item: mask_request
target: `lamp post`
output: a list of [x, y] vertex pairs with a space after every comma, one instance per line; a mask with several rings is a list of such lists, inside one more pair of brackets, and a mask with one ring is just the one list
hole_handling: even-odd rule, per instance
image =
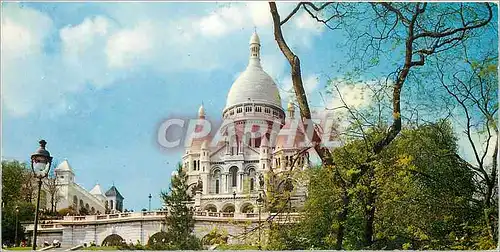
[[258, 235], [258, 248], [259, 250], [263, 249], [261, 247], [261, 208], [263, 204], [264, 199], [262, 198], [262, 194], [260, 193], [259, 192], [259, 196], [257, 200], [258, 212], [259, 219], [258, 222], [259, 227], [258, 230], [259, 231]]
[[15, 210], [16, 214], [15, 223], [16, 227], [15, 225], [15, 246], [17, 246], [18, 242], [17, 244], [18, 236], [18, 220], [19, 208], [16, 204]]
[[151, 211], [151, 201], [152, 197], [151, 192], [148, 197], [149, 199], [149, 211]]
[[39, 141], [40, 146], [31, 156], [31, 165], [32, 171], [34, 175], [38, 180], [38, 187], [36, 208], [34, 225], [32, 246], [32, 250], [36, 250], [36, 243], [38, 224], [39, 209], [40, 199], [40, 195], [42, 184], [42, 179], [48, 175], [50, 169], [52, 158], [49, 153], [45, 148], [47, 143], [44, 139]]

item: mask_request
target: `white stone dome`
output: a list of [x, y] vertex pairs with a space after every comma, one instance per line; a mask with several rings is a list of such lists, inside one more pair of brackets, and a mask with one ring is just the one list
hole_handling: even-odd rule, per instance
[[249, 66], [237, 79], [232, 85], [227, 97], [226, 108], [239, 104], [251, 101], [252, 102], [259, 102], [274, 105], [281, 108], [281, 100], [277, 86], [271, 77], [261, 68]]
[[250, 40], [250, 58], [249, 63], [245, 71], [240, 74], [240, 75], [232, 85], [228, 94], [225, 108], [227, 109], [236, 105], [249, 102], [256, 102], [273, 105], [281, 108], [281, 100], [278, 88], [276, 84], [273, 80], [262, 68], [260, 64], [260, 47], [258, 34], [254, 33]]

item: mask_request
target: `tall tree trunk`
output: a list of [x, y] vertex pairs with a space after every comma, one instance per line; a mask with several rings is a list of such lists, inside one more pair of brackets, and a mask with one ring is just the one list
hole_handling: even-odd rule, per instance
[[347, 190], [348, 189], [344, 186], [343, 185], [341, 194], [342, 202], [342, 209], [338, 216], [339, 226], [337, 233], [336, 240], [336, 244], [335, 248], [336, 250], [340, 250], [342, 249], [345, 232], [345, 227], [347, 219], [348, 214], [348, 210], [350, 199]]
[[369, 192], [367, 194], [366, 204], [365, 211], [366, 222], [365, 224], [364, 235], [365, 247], [368, 248], [373, 244], [374, 225], [375, 209], [375, 196], [376, 198], [375, 188], [371, 185], [374, 178], [374, 174], [373, 167], [370, 167], [370, 168], [368, 176], [368, 188]]
[[[308, 103], [306, 94], [303, 85], [301, 74], [301, 69], [300, 60], [298, 56], [294, 54], [285, 41], [281, 28], [282, 23], [275, 3], [273, 2], [269, 2], [270, 9], [273, 20], [274, 36], [280, 49], [290, 65], [291, 69], [291, 74], [294, 91], [299, 106], [301, 118], [305, 121], [306, 120], [311, 119], [311, 114]], [[321, 136], [316, 127], [313, 131], [313, 135], [312, 139], [314, 147], [324, 166], [333, 165], [333, 161], [331, 156], [331, 152], [328, 148], [321, 146]], [[312, 127], [315, 125], [308, 125], [308, 127]]]
[[493, 155], [491, 176], [489, 181], [487, 181], [487, 190], [484, 201], [485, 209], [485, 213], [484, 215], [486, 224], [488, 228], [489, 233], [494, 243], [498, 243], [498, 231], [497, 229], [498, 223], [495, 223], [495, 218], [497, 218], [498, 214], [495, 210], [495, 206], [493, 206], [492, 201], [493, 192], [497, 185], [498, 174], [497, 173], [497, 169], [498, 161], [497, 163], [498, 153], [498, 132], [496, 132], [497, 136], [494, 150]]

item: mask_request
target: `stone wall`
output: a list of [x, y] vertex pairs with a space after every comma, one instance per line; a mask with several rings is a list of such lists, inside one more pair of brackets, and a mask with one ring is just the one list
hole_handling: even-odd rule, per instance
[[[136, 213], [127, 213], [103, 215], [73, 216], [65, 216], [64, 220], [57, 220], [49, 225], [43, 225], [39, 228], [38, 243], [42, 245], [45, 240], [51, 242], [55, 239], [59, 239], [64, 247], [70, 247], [85, 243], [89, 244], [94, 242], [100, 246], [105, 238], [112, 234], [116, 234], [122, 237], [128, 243], [132, 241], [135, 245], [138, 241], [142, 244], [147, 244], [150, 237], [158, 232], [165, 231], [165, 212], [138, 212]], [[248, 243], [249, 238], [255, 242], [258, 232], [258, 217], [254, 214], [241, 214], [221, 213], [195, 212], [195, 223], [194, 234], [201, 239], [207, 234], [215, 228], [222, 230], [233, 236], [229, 241], [231, 243]], [[26, 226], [28, 234], [32, 233], [33, 227], [33, 223]], [[264, 223], [268, 213], [262, 214], [262, 223]], [[263, 224], [262, 230], [265, 229]]]

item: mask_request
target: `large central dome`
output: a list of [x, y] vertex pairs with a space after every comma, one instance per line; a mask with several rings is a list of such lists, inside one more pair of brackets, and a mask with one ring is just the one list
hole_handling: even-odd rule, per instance
[[250, 102], [260, 103], [272, 105], [281, 108], [281, 100], [278, 88], [276, 84], [273, 80], [262, 68], [260, 64], [260, 42], [257, 34], [254, 32], [250, 40], [250, 57], [248, 66], [245, 70], [236, 80], [233, 84], [228, 94], [225, 110], [237, 105]]

